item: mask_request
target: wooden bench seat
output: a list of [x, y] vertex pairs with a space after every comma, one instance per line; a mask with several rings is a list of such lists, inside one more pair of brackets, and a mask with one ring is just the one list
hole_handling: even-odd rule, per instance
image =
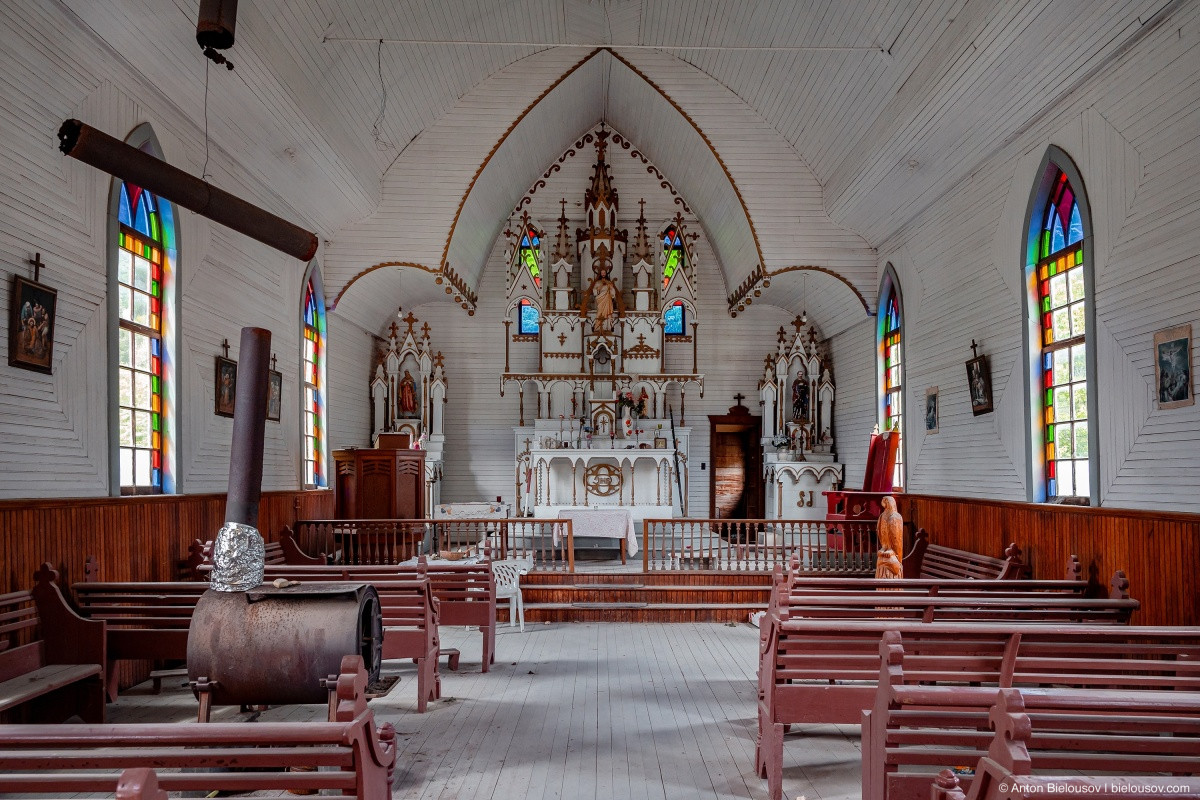
[[184, 582], [101, 582], [92, 580], [73, 584], [71, 590], [76, 606], [84, 617], [107, 622], [107, 652], [108, 698], [115, 700], [117, 695], [117, 662], [124, 660], [186, 661], [188, 630], [197, 603], [208, 587], [206, 583]]
[[[338, 676], [330, 722], [283, 722], [179, 724], [43, 725], [0, 725], [0, 791], [61, 796], [67, 793], [92, 792], [114, 793], [131, 768], [154, 769], [157, 787], [172, 792], [320, 791], [327, 795], [375, 800], [389, 800], [395, 753], [394, 731], [389, 723], [377, 728], [365, 698], [366, 674], [359, 656], [350, 656], [342, 661], [342, 673]], [[290, 771], [292, 767], [319, 768], [312, 771]]]
[[[998, 672], [980, 664], [975, 643], [941, 643], [935, 655], [927, 652], [923, 641], [891, 632], [880, 645], [882, 661], [873, 709], [862, 713], [863, 797], [869, 800], [912, 800], [929, 797], [930, 785], [942, 769], [975, 762], [988, 754], [993, 704], [1022, 703], [1033, 725], [1033, 737], [1026, 737], [1027, 755], [1046, 770], [1080, 770], [1084, 775], [1169, 773], [1194, 775], [1200, 767], [1200, 639], [1163, 641], [1141, 637], [1131, 641], [1112, 640], [1101, 634], [1094, 637], [1041, 637], [1033, 644], [1015, 638], [1005, 647]], [[957, 680], [931, 685], [930, 670], [957, 673]]]
[[[324, 581], [349, 581], [373, 584], [426, 575], [439, 605], [439, 625], [479, 626], [482, 638], [482, 671], [487, 672], [495, 660], [496, 608], [496, 589], [490, 561], [483, 561], [473, 564], [461, 564], [454, 562], [427, 562], [422, 556], [417, 565], [394, 566], [338, 565], [321, 566], [271, 565], [266, 568], [267, 581], [282, 577], [293, 580]], [[290, 538], [286, 531], [281, 541]]]
[[[920, 529], [915, 534], [913, 544], [902, 560], [903, 572], [906, 578], [942, 578], [1006, 580], [1015, 580], [1028, 577], [1028, 567], [1024, 564], [1022, 550], [1013, 542], [1005, 549], [1002, 559], [947, 547], [931, 543], [927, 531]], [[1076, 558], [1068, 567], [1068, 572], [1079, 563]]]
[[[1194, 762], [1200, 750], [1200, 720], [1196, 715], [1196, 695], [1160, 697], [1148, 717], [1136, 707], [1145, 701], [1143, 696], [1109, 699], [1107, 710], [1115, 713], [1117, 724], [1096, 730], [1093, 703], [1082, 702], [1064, 707], [1060, 702], [1054, 715], [1037, 711], [1041, 701], [1035, 699], [1028, 707], [1022, 690], [1002, 690], [988, 715], [995, 732], [968, 780], [969, 792], [963, 793], [963, 780], [949, 768], [941, 770], [933, 782], [930, 800], [1004, 800], [1062, 795], [1098, 797], [1107, 800], [1172, 797], [1200, 799], [1200, 782]], [[1084, 774], [1063, 775], [1057, 755], [1075, 756], [1080, 751], [1088, 751], [1092, 762], [1078, 765]], [[1150, 773], [1155, 763], [1173, 771], [1180, 766], [1180, 755], [1191, 757], [1190, 779]], [[1128, 713], [1139, 711], [1134, 721], [1127, 720]], [[1056, 740], [1058, 753], [1050, 750]], [[1160, 763], [1165, 758], [1172, 759], [1170, 764]]]
[[77, 714], [87, 722], [104, 722], [105, 624], [82, 618], [69, 607], [55, 582], [58, 574], [45, 562], [34, 577], [33, 590], [0, 595], [0, 716], [58, 722]]
[[[970, 681], [999, 686], [1006, 663], [1010, 664], [1007, 685], [1040, 685], [1045, 675], [1070, 670], [1083, 671], [1086, 657], [1096, 659], [1085, 667], [1093, 674], [1075, 680], [1074, 684], [1104, 688], [1115, 683], [1161, 689], [1197, 679], [1195, 660], [1200, 659], [1200, 629], [1097, 625], [1052, 625], [1012, 620], [1001, 622], [923, 622], [907, 620], [829, 618], [825, 619], [793, 619], [766, 625], [761, 632], [759, 680], [759, 733], [755, 769], [768, 780], [772, 798], [780, 797], [784, 732], [792, 723], [860, 723], [862, 711], [873, 707], [880, 665], [879, 646], [890, 631], [899, 632], [913, 653], [921, 658], [912, 664], [913, 676], [920, 666], [920, 680], [930, 684]], [[1129, 675], [1129, 665], [1156, 653], [1169, 668], [1165, 675]], [[950, 656], [965, 648], [970, 655], [956, 662]], [[1181, 668], [1174, 661], [1183, 658], [1194, 662]], [[1019, 657], [1017, 661], [1005, 661], [1007, 651]]]

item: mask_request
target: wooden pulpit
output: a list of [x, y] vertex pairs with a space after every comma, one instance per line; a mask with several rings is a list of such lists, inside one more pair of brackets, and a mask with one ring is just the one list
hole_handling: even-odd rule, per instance
[[[862, 490], [839, 490], [823, 492], [827, 499], [827, 520], [866, 521], [876, 521], [882, 512], [882, 500], [893, 493], [893, 482], [900, 435], [895, 430], [871, 435]], [[840, 530], [831, 524], [828, 529], [830, 548], [841, 550], [845, 547]]]
[[336, 479], [335, 514], [338, 519], [421, 519], [425, 517], [425, 450], [372, 448], [333, 451]]

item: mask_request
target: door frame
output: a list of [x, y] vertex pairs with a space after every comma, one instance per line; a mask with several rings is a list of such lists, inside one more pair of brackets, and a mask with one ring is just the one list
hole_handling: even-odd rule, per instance
[[762, 417], [751, 415], [749, 409], [739, 404], [731, 407], [725, 415], [708, 415], [710, 426], [709, 437], [711, 469], [709, 471], [709, 519], [716, 519], [716, 479], [715, 442], [717, 433], [739, 433], [744, 437], [749, 434], [751, 438], [747, 452], [748, 456], [746, 463], [747, 475], [756, 475], [757, 494], [756, 498], [760, 512], [760, 518], [765, 515], [765, 482], [762, 478]]

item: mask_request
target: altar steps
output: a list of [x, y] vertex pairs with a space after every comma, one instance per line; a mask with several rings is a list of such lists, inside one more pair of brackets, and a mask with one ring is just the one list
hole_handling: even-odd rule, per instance
[[[711, 573], [693, 572], [569, 574], [538, 572], [521, 578], [526, 622], [730, 622], [745, 621], [751, 612], [765, 609], [769, 601], [771, 577], [769, 573]], [[500, 602], [501, 619], [506, 619], [507, 603]]]

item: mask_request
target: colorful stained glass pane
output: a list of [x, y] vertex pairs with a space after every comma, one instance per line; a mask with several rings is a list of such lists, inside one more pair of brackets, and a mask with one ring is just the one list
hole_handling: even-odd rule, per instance
[[1042, 220], [1042, 230], [1037, 240], [1038, 309], [1041, 324], [1043, 355], [1044, 424], [1047, 488], [1050, 496], [1088, 493], [1090, 472], [1087, 412], [1086, 315], [1086, 284], [1082, 266], [1084, 258], [1082, 243], [1086, 233], [1075, 190], [1060, 169], [1055, 175]]
[[684, 332], [684, 307], [682, 303], [677, 301], [664, 312], [664, 333], [667, 335], [682, 335]]

